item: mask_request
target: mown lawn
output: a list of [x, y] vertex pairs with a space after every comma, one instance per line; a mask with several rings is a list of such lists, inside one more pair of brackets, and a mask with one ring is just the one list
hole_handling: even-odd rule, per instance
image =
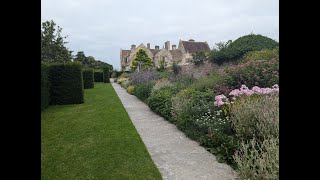
[[151, 159], [140, 137], [130, 119], [121, 102], [110, 84], [96, 83], [94, 89], [85, 89], [85, 103], [76, 105], [67, 105], [51, 106], [41, 113], [41, 173], [42, 179], [161, 179], [161, 175]]

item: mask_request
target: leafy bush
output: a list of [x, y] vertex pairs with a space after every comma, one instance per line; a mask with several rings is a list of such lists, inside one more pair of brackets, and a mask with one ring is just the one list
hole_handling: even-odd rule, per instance
[[211, 74], [207, 77], [204, 77], [200, 78], [194, 82], [191, 86], [197, 90], [202, 91], [204, 91], [208, 89], [214, 89], [219, 86], [217, 85], [222, 85], [224, 81], [224, 77], [220, 74], [215, 72]]
[[229, 40], [226, 44], [222, 43], [223, 44], [217, 44], [219, 48], [214, 50], [210, 53], [210, 57], [211, 61], [220, 65], [225, 62], [234, 61], [235, 61], [243, 57], [244, 54], [250, 51], [258, 51], [264, 49], [271, 49], [276, 47], [280, 44], [279, 43], [265, 36], [259, 35], [250, 34], [250, 35], [243, 36], [239, 38], [233, 42]]
[[242, 142], [238, 151], [235, 152], [234, 159], [237, 165], [239, 174], [243, 179], [279, 179], [279, 139], [273, 137], [265, 140], [261, 143], [253, 139], [248, 142]]
[[151, 93], [152, 88], [154, 84], [151, 82], [147, 83], [144, 83], [136, 85], [135, 84], [135, 89], [134, 94], [141, 100], [145, 102], [147, 102], [147, 100], [149, 97]]
[[130, 94], [134, 94], [134, 86], [130, 85], [129, 87], [128, 85], [127, 92]]
[[248, 61], [257, 60], [264, 60], [279, 59], [279, 47], [271, 49], [265, 49], [258, 51], [251, 51], [245, 54], [244, 58], [240, 61], [243, 63]]
[[226, 83], [229, 87], [234, 88], [238, 88], [243, 84], [244, 84], [250, 88], [254, 86], [267, 87], [273, 86], [275, 84], [279, 84], [279, 61], [277, 60], [262, 60], [258, 61], [249, 61], [243, 64], [236, 65], [226, 69], [227, 75], [227, 79]]
[[94, 82], [103, 82], [103, 78], [104, 74], [103, 72], [94, 72]]
[[103, 67], [104, 78], [103, 81], [105, 83], [110, 83], [110, 78], [109, 67], [105, 66], [107, 67]]
[[130, 78], [121, 77], [117, 79], [117, 83], [120, 84], [121, 84], [125, 81], [128, 81], [129, 79]]
[[152, 93], [155, 91], [164, 87], [172, 86], [173, 85], [168, 79], [164, 78], [162, 79], [160, 79], [156, 81], [154, 86], [153, 86], [151, 94]]
[[279, 98], [278, 93], [271, 93], [273, 94], [261, 95], [243, 96], [240, 98], [238, 98], [233, 106], [231, 106], [231, 120], [238, 137], [242, 139], [251, 139], [254, 137], [258, 140], [263, 141], [265, 137], [269, 136], [278, 137], [279, 135]]
[[151, 110], [157, 113], [163, 117], [167, 120], [170, 121], [172, 120], [171, 115], [171, 108], [172, 106], [171, 101], [171, 97], [175, 94], [175, 90], [170, 87], [164, 87], [162, 88], [157, 90], [153, 92], [151, 96], [148, 99], [148, 104]]
[[192, 60], [192, 64], [193, 63], [197, 66], [203, 64], [204, 64], [204, 63], [207, 59], [206, 53], [203, 51], [199, 51], [201, 52], [197, 52], [192, 55], [193, 56]]
[[85, 69], [87, 70], [83, 70], [83, 75], [84, 89], [94, 88], [94, 73], [92, 69]]
[[129, 86], [130, 82], [129, 80], [124, 80], [123, 82], [122, 80], [121, 87], [125, 88], [125, 89]]
[[175, 75], [179, 74], [180, 70], [181, 72], [181, 67], [179, 65], [178, 66], [176, 62], [173, 62], [172, 69], [172, 70]]
[[59, 104], [74, 104], [83, 103], [84, 101], [83, 83], [82, 66], [80, 63], [76, 62], [69, 62], [65, 64], [55, 64], [51, 65], [49, 69], [50, 91], [50, 104], [58, 105]]
[[50, 88], [49, 83], [48, 75], [49, 71], [48, 65], [42, 64], [41, 65], [41, 111], [42, 111], [48, 107], [50, 99], [49, 88]]
[[212, 106], [212, 99], [215, 97], [212, 91], [201, 92], [189, 87], [182, 90], [172, 98], [172, 109], [171, 113], [173, 118], [173, 121], [176, 122], [178, 128], [185, 132], [187, 136], [193, 139], [198, 140], [199, 136], [205, 135], [208, 131], [208, 127], [202, 128], [196, 120], [203, 115], [208, 112]]
[[206, 146], [209, 151], [213, 154], [216, 155], [218, 162], [225, 163], [227, 163], [234, 168], [236, 168], [236, 163], [233, 156], [238, 148], [238, 144], [239, 144], [238, 140], [235, 136], [227, 134], [221, 133], [215, 133], [209, 132], [207, 136], [207, 139], [203, 139], [201, 143], [201, 144]]
[[181, 75], [183, 74], [175, 76], [169, 78], [170, 82], [174, 84], [174, 87], [175, 85], [177, 89], [182, 89], [187, 87], [191, 85], [195, 80], [196, 79], [189, 75]]

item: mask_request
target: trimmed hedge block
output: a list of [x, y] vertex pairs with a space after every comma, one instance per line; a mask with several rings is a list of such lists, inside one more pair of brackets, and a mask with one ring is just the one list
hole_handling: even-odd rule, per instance
[[109, 68], [107, 67], [105, 67], [103, 68], [104, 76], [103, 82], [106, 83], [110, 83], [110, 77]]
[[83, 103], [84, 101], [83, 78], [82, 69], [82, 65], [78, 62], [69, 62], [65, 64], [55, 64], [51, 65], [49, 69], [50, 91], [50, 104], [56, 105], [69, 104], [76, 104]]
[[49, 79], [48, 77], [49, 69], [48, 65], [42, 64], [41, 65], [41, 111], [42, 111], [48, 107], [49, 103], [50, 94], [49, 93]]
[[94, 82], [103, 82], [103, 78], [104, 74], [103, 72], [94, 72]]
[[92, 69], [87, 69], [83, 71], [83, 75], [84, 89], [87, 89], [94, 88], [94, 73]]

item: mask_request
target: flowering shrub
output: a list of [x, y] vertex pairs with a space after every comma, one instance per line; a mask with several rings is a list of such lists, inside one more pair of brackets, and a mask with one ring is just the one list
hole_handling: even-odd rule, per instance
[[130, 81], [128, 80], [124, 80], [123, 82], [122, 80], [121, 86], [126, 89], [129, 85], [130, 83]]
[[231, 113], [231, 120], [238, 137], [242, 139], [252, 139], [254, 135], [257, 140], [263, 140], [267, 136], [279, 137], [279, 97], [277, 93], [274, 94], [263, 95], [253, 96], [248, 96], [237, 99], [237, 103], [235, 106], [231, 106], [230, 115]]
[[130, 85], [129, 87], [128, 85], [127, 92], [130, 94], [134, 94], [134, 86]]
[[267, 87], [269, 87], [275, 84], [279, 84], [279, 61], [274, 59], [272, 60], [249, 61], [245, 63], [229, 67], [226, 71], [227, 75], [227, 82], [226, 80], [227, 85], [233, 88], [237, 88], [244, 84], [250, 88], [254, 86]]
[[130, 79], [125, 77], [121, 77], [117, 79], [117, 83], [120, 84], [124, 81], [126, 81]]
[[161, 79], [157, 81], [156, 82], [152, 89], [152, 90], [151, 94], [152, 93], [155, 91], [164, 87], [172, 86], [172, 84], [168, 79], [164, 78], [162, 79]]
[[136, 85], [142, 84], [143, 83], [147, 83], [151, 81], [159, 79], [160, 77], [159, 73], [157, 71], [148, 69], [148, 70], [141, 71], [139, 72], [135, 72], [131, 74], [130, 75], [131, 84]]
[[[250, 90], [247, 86], [243, 85], [241, 85], [241, 88], [232, 90], [229, 94], [229, 96], [233, 96], [231, 100], [235, 100], [235, 98], [242, 95], [246, 95], [249, 96], [255, 94], [261, 95], [262, 94], [268, 94], [275, 93], [279, 92], [279, 86], [276, 84], [271, 87], [273, 88], [261, 88], [257, 86], [255, 86]], [[217, 106], [221, 106], [229, 103], [229, 99], [224, 95], [222, 94], [217, 96], [216, 95], [214, 105]]]
[[204, 92], [198, 91], [190, 87], [182, 90], [172, 98], [172, 107], [171, 114], [173, 118], [176, 123], [178, 128], [185, 132], [186, 135], [192, 139], [199, 140], [200, 136], [205, 136], [208, 132], [208, 128], [200, 125], [201, 122], [196, 123], [196, 119], [200, 119], [206, 113], [211, 110], [212, 104], [211, 100], [214, 96], [213, 92], [208, 90]]

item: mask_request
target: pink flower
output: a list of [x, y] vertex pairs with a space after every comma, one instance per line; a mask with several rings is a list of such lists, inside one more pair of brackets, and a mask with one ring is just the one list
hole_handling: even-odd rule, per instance
[[217, 101], [222, 101], [222, 99], [226, 99], [226, 96], [225, 96], [222, 94], [215, 97], [216, 102]]
[[234, 96], [239, 96], [240, 92], [238, 89], [235, 89], [233, 90], [228, 94]]

